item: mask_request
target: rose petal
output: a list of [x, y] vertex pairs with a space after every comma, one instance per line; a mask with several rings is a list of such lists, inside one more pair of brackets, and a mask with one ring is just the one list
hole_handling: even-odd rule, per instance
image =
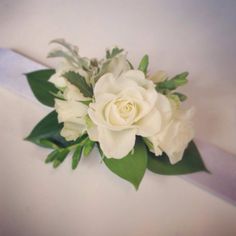
[[87, 127], [87, 132], [90, 140], [94, 141], [98, 141], [98, 129], [96, 125], [94, 125], [92, 126], [88, 128]]
[[65, 99], [67, 100], [82, 101], [86, 101], [91, 99], [89, 98], [87, 98], [83, 96], [83, 95], [78, 88], [67, 81], [66, 82], [66, 87], [63, 94]]
[[159, 110], [162, 117], [162, 125], [165, 126], [166, 126], [166, 125], [170, 120], [171, 119], [173, 114], [172, 113], [172, 107], [170, 102], [168, 98], [165, 96], [159, 93], [158, 94], [156, 102], [155, 107]]
[[112, 131], [102, 127], [98, 127], [99, 137], [99, 141], [101, 148], [103, 152], [107, 158], [113, 158], [120, 159], [126, 156], [133, 148], [135, 144], [135, 139], [136, 129], [131, 129], [120, 131]]
[[160, 131], [162, 123], [160, 112], [155, 108], [150, 112], [142, 119], [135, 124], [138, 126], [138, 135], [145, 137], [149, 137], [154, 135], [156, 133]]
[[66, 87], [66, 83], [65, 79], [61, 76], [61, 73], [58, 73], [58, 72], [54, 74], [50, 77], [49, 82], [53, 83], [56, 87], [61, 88], [62, 88]]
[[84, 122], [82, 118], [82, 117], [86, 115], [88, 107], [85, 105], [79, 102], [71, 101], [64, 101], [59, 99], [55, 99], [55, 108], [58, 114], [58, 121], [61, 122], [71, 122], [80, 124]]
[[171, 164], [173, 165], [180, 161], [180, 159], [181, 161], [184, 153], [184, 150], [180, 150], [182, 151], [172, 153], [167, 151], [166, 152], [166, 153], [169, 158]]
[[69, 122], [65, 122], [60, 134], [68, 141], [73, 141], [77, 139], [85, 130], [85, 126], [83, 125], [82, 125], [75, 123]]

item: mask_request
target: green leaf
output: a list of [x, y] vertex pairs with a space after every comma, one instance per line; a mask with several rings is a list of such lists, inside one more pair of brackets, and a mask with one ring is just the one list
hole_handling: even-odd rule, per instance
[[82, 94], [86, 97], [93, 97], [93, 88], [89, 85], [87, 83], [84, 77], [77, 73], [72, 71], [69, 71], [63, 75], [68, 81], [79, 89]]
[[[58, 146], [63, 147], [67, 146], [70, 143], [64, 140], [64, 138], [60, 136], [60, 132], [63, 126], [63, 125], [58, 123], [57, 117], [57, 113], [54, 111], [52, 111], [37, 124], [31, 132], [25, 139], [26, 140], [34, 143], [41, 146], [46, 147], [50, 147], [49, 142], [53, 143], [53, 144]], [[51, 146], [52, 148], [52, 143]]]
[[83, 154], [84, 156], [88, 156], [90, 154], [94, 147], [95, 144], [96, 143], [91, 140], [89, 138], [84, 145], [83, 150]]
[[142, 59], [139, 65], [138, 69], [144, 72], [145, 76], [147, 73], [147, 71], [149, 63], [149, 59], [148, 55], [145, 55]]
[[186, 100], [187, 98], [187, 96], [183, 94], [178, 92], [174, 92], [173, 95], [178, 96], [179, 100], [182, 102]]
[[76, 169], [81, 158], [82, 150], [83, 146], [82, 146], [79, 144], [76, 148], [74, 153], [72, 157], [72, 168], [73, 170]]
[[30, 86], [33, 93], [38, 100], [40, 102], [45, 105], [52, 107], [54, 106], [54, 96], [52, 93], [56, 94], [58, 91], [58, 89], [53, 84], [48, 81], [51, 76], [55, 73], [55, 70], [51, 69], [44, 69], [46, 70], [42, 70], [36, 71], [26, 74], [27, 80]]
[[160, 156], [155, 156], [153, 153], [149, 152], [148, 163], [148, 169], [152, 171], [153, 172], [164, 175], [180, 175], [187, 174], [200, 171], [204, 171], [208, 172], [204, 164], [200, 154], [196, 146], [193, 141], [191, 141], [188, 146], [184, 153], [183, 159], [179, 162], [175, 164], [174, 165], [170, 164], [168, 157], [165, 154], [159, 157]]
[[59, 146], [55, 144], [55, 143], [50, 140], [46, 139], [43, 139], [39, 140], [39, 141], [41, 145], [41, 146], [46, 147], [53, 149], [55, 149], [59, 148]]
[[187, 77], [189, 74], [188, 72], [184, 72], [182, 73], [177, 75], [170, 80], [173, 80], [178, 88], [179, 85], [180, 86], [184, 85], [188, 82]]
[[55, 160], [59, 152], [59, 150], [55, 149], [57, 150], [53, 150], [47, 157], [45, 161], [45, 163], [49, 163]]
[[157, 84], [156, 89], [156, 90], [160, 92], [164, 91], [165, 93], [165, 90], [174, 90], [178, 87], [184, 85], [188, 82], [187, 78], [188, 74], [188, 72], [184, 72], [175, 76], [171, 79], [170, 80], [166, 80]]
[[175, 83], [175, 81], [171, 80], [165, 80], [165, 81], [158, 83], [156, 87], [158, 91], [159, 90], [175, 90], [177, 87]]
[[65, 148], [66, 149], [62, 148], [64, 149], [60, 149], [56, 150], [58, 151], [54, 160], [53, 161], [53, 167], [56, 168], [63, 162], [69, 153], [70, 152], [69, 150]]
[[93, 102], [92, 100], [89, 100], [85, 101], [79, 101], [82, 103], [87, 106], [89, 106], [89, 104]]
[[134, 151], [129, 153], [128, 155], [121, 159], [108, 158], [104, 157], [103, 160], [107, 167], [114, 173], [133, 184], [136, 189], [138, 189], [140, 183], [144, 175], [147, 165], [147, 152], [145, 144], [141, 141], [142, 140], [137, 139], [134, 149]]

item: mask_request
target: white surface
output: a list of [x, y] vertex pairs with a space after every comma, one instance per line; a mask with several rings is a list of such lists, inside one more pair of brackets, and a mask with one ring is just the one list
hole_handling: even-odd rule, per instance
[[[82, 54], [90, 56], [102, 56], [104, 47], [116, 44], [128, 49], [131, 61], [137, 62], [144, 53], [150, 54], [151, 69], [165, 69], [172, 74], [189, 70], [191, 82], [185, 89], [190, 98], [190, 102], [194, 103], [198, 110], [196, 121], [197, 137], [213, 143], [226, 150], [236, 154], [236, 134], [235, 130], [236, 118], [236, 46], [235, 14], [236, 1], [202, 1], [147, 1], [25, 1], [0, 0], [0, 46], [12, 48], [46, 64], [55, 65], [55, 62], [45, 59], [49, 48], [46, 44], [53, 38], [64, 37], [80, 46]], [[139, 191], [135, 192], [131, 186], [107, 171], [99, 162], [98, 156], [94, 153], [93, 158], [81, 162], [77, 171], [71, 172], [69, 160], [56, 171], [42, 161], [48, 151], [21, 140], [45, 113], [44, 109], [1, 89], [0, 108], [1, 112], [0, 121], [0, 150], [1, 155], [0, 176], [0, 231], [0, 236], [17, 235], [36, 235], [79, 235], [83, 236], [102, 235], [214, 235], [236, 235], [235, 221], [236, 215], [236, 208], [219, 199], [176, 177], [163, 177], [147, 172], [142, 183]]]

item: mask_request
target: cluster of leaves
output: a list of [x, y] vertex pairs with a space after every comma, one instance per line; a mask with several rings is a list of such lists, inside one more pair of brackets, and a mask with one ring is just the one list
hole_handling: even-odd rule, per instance
[[[63, 58], [66, 62], [66, 64], [70, 66], [76, 71], [76, 69], [81, 69], [85, 71], [88, 75], [88, 79], [87, 81], [83, 78], [88, 85], [89, 86], [94, 86], [94, 85], [99, 78], [105, 73], [112, 59], [122, 53], [124, 50], [120, 48], [116, 47], [115, 47], [110, 50], [106, 50], [106, 58], [101, 60], [97, 60], [96, 58], [90, 59], [86, 57], [81, 57], [79, 54], [79, 50], [76, 46], [72, 45], [64, 40], [65, 39], [56, 39], [49, 42], [51, 43], [60, 45], [60, 48], [57, 48], [51, 51], [48, 55], [49, 58]], [[130, 67], [132, 68], [132, 66], [130, 63]], [[82, 78], [80, 78], [81, 82]], [[78, 84], [77, 82], [77, 86], [78, 88]], [[82, 77], [81, 74], [80, 77]]]
[[[52, 150], [45, 160], [46, 163], [52, 163], [55, 168], [59, 166], [68, 156], [69, 153], [72, 153], [72, 169], [76, 168], [82, 156], [88, 156], [94, 147], [97, 146], [100, 152], [104, 164], [114, 173], [133, 184], [137, 190], [147, 168], [153, 172], [164, 175], [178, 175], [207, 170], [193, 141], [190, 143], [184, 154], [183, 160], [175, 165], [171, 165], [166, 155], [164, 154], [160, 157], [156, 157], [150, 152], [142, 139], [137, 137], [134, 150], [122, 159], [106, 158], [100, 148], [98, 143], [91, 141], [86, 134], [71, 142], [66, 141], [60, 134], [62, 128], [62, 124], [58, 123], [57, 115], [56, 111], [52, 111], [37, 124], [25, 140], [27, 140], [43, 147], [50, 148]], [[45, 70], [37, 71], [26, 74], [28, 82], [36, 98], [45, 105], [52, 107], [54, 106], [54, 100], [56, 96], [60, 91], [51, 83], [48, 81], [50, 77], [55, 71], [51, 69], [47, 69]], [[85, 78], [74, 72], [69, 72], [64, 75], [67, 80], [78, 88], [82, 92], [85, 97], [93, 97], [93, 88], [86, 82]], [[157, 85], [159, 89], [171, 89], [175, 87], [169, 84], [174, 83], [176, 88], [184, 81], [184, 75], [181, 75]], [[141, 61], [138, 68], [147, 74], [148, 62], [148, 57], [146, 54]], [[108, 59], [121, 52], [117, 47], [107, 54]], [[71, 48], [71, 54], [74, 48]]]
[[79, 49], [75, 46], [68, 43], [63, 39], [54, 39], [56, 40], [52, 40], [50, 43], [58, 44], [64, 48], [64, 50], [60, 48], [57, 48], [51, 51], [48, 55], [49, 58], [63, 58], [67, 61], [68, 65], [70, 65], [76, 68], [81, 68], [85, 70], [86, 71], [90, 71], [90, 61], [89, 59], [85, 57], [81, 57], [79, 54]]
[[[165, 95], [169, 96], [182, 102], [186, 100], [187, 98], [187, 96], [181, 93], [173, 91], [175, 90], [179, 87], [184, 85], [188, 82], [187, 77], [189, 73], [188, 72], [184, 72], [179, 74], [170, 79], [168, 78], [165, 80], [156, 84], [156, 88], [157, 92], [159, 92]], [[147, 75], [149, 62], [149, 58], [148, 55], [144, 55], [144, 56], [141, 60], [140, 65], [139, 63], [138, 69], [144, 72], [145, 75]]]

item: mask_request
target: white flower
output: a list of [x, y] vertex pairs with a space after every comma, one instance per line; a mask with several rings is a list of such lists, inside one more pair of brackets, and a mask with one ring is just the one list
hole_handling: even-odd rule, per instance
[[85, 117], [86, 116], [88, 107], [80, 102], [72, 100], [68, 100], [66, 101], [58, 99], [55, 99], [55, 108], [58, 114], [58, 119], [59, 123], [64, 123], [63, 130], [62, 128], [61, 135], [68, 141], [75, 140], [86, 131], [86, 124], [84, 116]]
[[79, 89], [65, 80], [65, 87], [63, 92], [63, 96], [65, 100], [55, 99], [55, 108], [58, 114], [58, 121], [64, 123], [63, 129], [62, 129], [60, 134], [68, 141], [75, 140], [82, 134], [86, 131], [86, 127], [85, 116], [87, 115], [87, 111], [88, 107], [79, 101], [85, 101], [89, 99], [89, 98], [84, 97], [82, 93], [79, 90]]
[[87, 114], [88, 107], [79, 101], [86, 101], [90, 99], [83, 96], [83, 95], [77, 87], [73, 85], [64, 78], [63, 74], [69, 71], [74, 71], [87, 78], [87, 73], [81, 69], [75, 68], [66, 64], [62, 64], [64, 65], [57, 70], [57, 72], [48, 80], [52, 83], [57, 87], [63, 91], [63, 96], [65, 100], [55, 99], [55, 108], [58, 115], [58, 120], [60, 123], [64, 123], [63, 129], [62, 129], [60, 134], [68, 141], [75, 140], [82, 134], [86, 131], [86, 126], [84, 118]]
[[166, 153], [170, 160], [171, 164], [175, 164], [182, 159], [184, 151], [187, 147], [189, 142], [193, 139], [194, 135], [194, 131], [192, 121], [194, 111], [192, 108], [187, 110], [178, 110], [169, 123], [160, 133], [157, 133], [153, 136], [148, 138], [153, 145], [153, 151], [157, 156], [162, 154], [162, 150]]
[[154, 83], [152, 81], [145, 79], [143, 72], [136, 70], [130, 70], [115, 79], [114, 74], [108, 73], [102, 76], [95, 85], [94, 92], [95, 102], [90, 104], [88, 111], [88, 113], [94, 125], [87, 130], [90, 138], [91, 139], [99, 142], [102, 150], [107, 157], [121, 158], [127, 155], [134, 147], [136, 134], [145, 137], [149, 137], [160, 131], [162, 127], [171, 116], [171, 106], [168, 99], [164, 96], [156, 92]]

